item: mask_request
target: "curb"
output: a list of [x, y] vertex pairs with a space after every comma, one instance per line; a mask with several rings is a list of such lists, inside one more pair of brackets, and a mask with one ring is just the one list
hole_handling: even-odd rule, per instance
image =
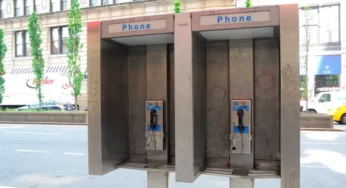
[[339, 132], [345, 132], [346, 130], [337, 129], [329, 128], [302, 128], [299, 130], [304, 131], [324, 131]]
[[73, 126], [88, 126], [88, 124], [86, 123], [70, 123], [54, 122], [19, 122], [7, 121], [9, 122], [5, 121], [0, 121], [0, 124], [14, 124], [31, 125], [56, 125]]
[[[53, 122], [19, 122], [7, 121], [9, 122], [4, 121], [0, 121], [0, 125], [3, 124], [9, 124], [14, 125], [12, 124], [31, 125], [53, 125], [74, 126], [88, 126], [88, 123], [71, 123]], [[323, 131], [340, 132], [346, 132], [346, 130], [339, 129], [327, 128], [300, 128], [300, 131]]]

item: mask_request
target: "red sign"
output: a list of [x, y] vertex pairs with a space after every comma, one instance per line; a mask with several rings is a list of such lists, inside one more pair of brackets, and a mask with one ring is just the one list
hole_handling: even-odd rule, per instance
[[[30, 88], [34, 89], [37, 83], [37, 79], [28, 79], [26, 82], [26, 86]], [[55, 80], [54, 79], [50, 79], [46, 78], [47, 79], [42, 79], [41, 81], [41, 85], [51, 85], [53, 84]]]
[[63, 90], [64, 89], [72, 88], [72, 85], [68, 83], [63, 83], [62, 86]]

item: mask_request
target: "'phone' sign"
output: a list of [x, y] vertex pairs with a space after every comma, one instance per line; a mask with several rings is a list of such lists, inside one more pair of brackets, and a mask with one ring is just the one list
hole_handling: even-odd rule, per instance
[[115, 33], [132, 32], [139, 31], [152, 30], [165, 29], [166, 27], [166, 20], [150, 20], [148, 21], [138, 22], [122, 23], [116, 24], [112, 24], [108, 26], [108, 32], [111, 33]]
[[226, 24], [233, 24], [246, 23], [259, 22], [270, 21], [270, 12], [268, 11], [261, 11], [259, 12], [240, 13], [232, 14], [217, 15], [205, 16], [201, 16], [200, 21], [200, 25], [205, 26], [209, 25]]

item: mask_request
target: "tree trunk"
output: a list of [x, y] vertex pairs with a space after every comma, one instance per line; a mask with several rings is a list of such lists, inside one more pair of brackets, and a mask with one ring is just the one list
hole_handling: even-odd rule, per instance
[[75, 108], [78, 112], [79, 110], [78, 106], [78, 102], [77, 99], [78, 101], [77, 96], [73, 96], [75, 97]]
[[39, 100], [39, 106], [38, 111], [41, 111], [41, 106], [42, 100], [41, 95], [42, 97], [41, 92], [41, 85], [39, 88], [39, 98], [38, 96]]
[[[310, 43], [309, 38], [311, 37], [309, 37], [306, 44], [305, 65], [306, 65], [305, 69], [306, 73], [305, 85], [306, 99], [306, 111], [308, 111], [308, 107], [309, 95], [309, 90], [307, 89], [309, 89], [308, 85], [309, 87], [309, 73], [308, 75], [309, 69], [309, 62], [308, 64], [309, 56], [309, 47]], [[309, 34], [308, 30], [306, 33]]]

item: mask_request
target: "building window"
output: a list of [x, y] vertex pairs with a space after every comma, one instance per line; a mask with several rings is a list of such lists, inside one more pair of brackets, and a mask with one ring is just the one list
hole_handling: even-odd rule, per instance
[[63, 10], [67, 10], [67, 0], [61, 0], [61, 8], [62, 12]]
[[57, 8], [59, 8], [57, 3], [59, 3], [55, 0], [50, 0], [50, 11], [53, 12], [59, 11], [59, 9]]
[[321, 7], [320, 18], [320, 42], [323, 43], [339, 42], [340, 40], [339, 34], [340, 28], [339, 17], [340, 13], [339, 6], [334, 5], [332, 6], [323, 6]]
[[336, 75], [332, 74], [330, 75], [316, 75], [315, 78], [315, 92], [316, 94], [321, 92], [332, 91], [334, 90], [332, 89], [336, 89], [340, 87], [340, 75]]
[[112, 0], [102, 0], [102, 5], [109, 5], [111, 1]]
[[90, 6], [97, 6], [97, 0], [90, 0]]
[[4, 18], [5, 9], [4, 4], [4, 0], [0, 0], [0, 18]]
[[58, 27], [51, 28], [51, 54], [66, 54], [67, 52], [67, 42], [69, 34], [68, 27], [66, 26], [60, 27], [62, 26]]
[[34, 10], [38, 15], [41, 11], [41, 0], [34, 0]]
[[16, 31], [15, 34], [15, 56], [18, 57], [22, 57], [31, 56], [31, 50], [29, 36], [27, 31]]
[[299, 15], [300, 17], [300, 39], [301, 44], [306, 44], [310, 37], [310, 44], [331, 43], [335, 43], [340, 42], [340, 5], [329, 5], [327, 6], [310, 7], [307, 11], [305, 8], [301, 8]]
[[27, 15], [25, 16], [30, 15], [30, 7], [28, 1], [29, 0], [24, 0], [24, 15]]
[[21, 8], [20, 1], [16, 0], [14, 0], [14, 16], [16, 17], [17, 16], [21, 16], [22, 15], [21, 12]]

